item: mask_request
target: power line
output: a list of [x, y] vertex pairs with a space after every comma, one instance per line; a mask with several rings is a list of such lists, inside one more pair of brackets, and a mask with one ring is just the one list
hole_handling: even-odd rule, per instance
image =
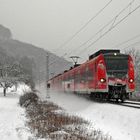
[[110, 28], [108, 29], [111, 29], [115, 23], [118, 17], [126, 10], [131, 7], [133, 2], [135, 1], [133, 0], [123, 9], [111, 20], [104, 26], [96, 33], [92, 36], [86, 41], [79, 46], [75, 48], [77, 49], [75, 49], [70, 52], [70, 54], [76, 51], [77, 50], [78, 47], [78, 49], [83, 46], [85, 45], [94, 38], [98, 35], [100, 35], [101, 38], [102, 32], [102, 31], [108, 27], [110, 24]]
[[126, 49], [132, 46], [140, 44], [140, 41], [136, 41], [138, 42], [133, 43], [128, 46], [122, 48], [122, 49]]
[[118, 44], [113, 47], [116, 48], [117, 48], [129, 42], [138, 38], [139, 36], [140, 38], [140, 34], [139, 34], [131, 38], [129, 38], [129, 39]]
[[[122, 18], [117, 22], [116, 21], [119, 16], [126, 10], [131, 7], [133, 2], [134, 2], [134, 0], [130, 2], [124, 9], [119, 12], [119, 14], [118, 14], [110, 21], [93, 36], [88, 40], [81, 45], [76, 48], [76, 49], [80, 47], [81, 47], [86, 44], [94, 38], [99, 34], [99, 37], [93, 42], [85, 48], [78, 52], [80, 53], [77, 54], [80, 54], [88, 48], [89, 48], [93, 45], [103, 37], [109, 32], [122, 22], [130, 15], [138, 9], [140, 8], [140, 5], [139, 5], [134, 9], [130, 11], [129, 12], [127, 15]], [[103, 33], [102, 33], [105, 28], [108, 27], [109, 25], [109, 29]]]
[[[77, 35], [84, 29], [87, 25], [99, 15], [108, 5], [109, 7], [109, 3], [110, 5], [113, 0], [111, 0], [101, 9], [92, 17], [83, 25], [80, 29], [76, 32], [66, 41], [60, 46], [57, 48], [57, 50], [64, 47], [67, 43], [68, 43]], [[58, 61], [59, 60], [54, 60], [53, 62], [48, 65], [51, 65]], [[67, 55], [67, 54], [66, 52], [65, 54], [60, 57], [63, 57]]]
[[93, 16], [83, 25], [80, 29], [76, 32], [66, 41], [55, 50], [57, 50], [61, 48], [65, 47], [66, 43], [67, 44], [72, 40], [74, 40], [72, 39], [76, 37], [74, 36], [77, 36], [85, 27], [99, 15], [109, 4], [110, 6], [110, 3], [114, 0], [111, 0], [101, 9]]

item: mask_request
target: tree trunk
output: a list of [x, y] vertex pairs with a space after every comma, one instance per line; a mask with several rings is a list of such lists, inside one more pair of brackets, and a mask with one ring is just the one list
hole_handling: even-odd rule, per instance
[[15, 93], [17, 90], [18, 84], [16, 82], [15, 87]]
[[5, 97], [6, 95], [6, 89], [5, 87], [3, 91], [4, 95]]

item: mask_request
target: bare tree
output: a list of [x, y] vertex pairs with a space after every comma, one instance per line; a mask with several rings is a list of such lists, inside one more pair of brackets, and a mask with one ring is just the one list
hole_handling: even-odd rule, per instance
[[21, 80], [22, 69], [21, 65], [19, 63], [14, 57], [8, 56], [6, 50], [1, 47], [0, 48], [0, 61], [1, 59], [0, 64], [0, 85], [3, 89], [3, 93], [5, 97], [6, 96], [6, 92], [7, 88], [12, 87], [12, 86], [17, 84], [17, 82]]
[[6, 64], [0, 67], [0, 84], [3, 89], [3, 93], [5, 97], [6, 96], [6, 92], [7, 88], [12, 87], [12, 86], [17, 84], [17, 82], [19, 82], [21, 80], [20, 75], [21, 73], [20, 66], [14, 63], [12, 64]]
[[3, 89], [3, 93], [5, 97], [6, 96], [6, 92], [7, 88], [12, 87], [14, 85], [16, 86], [19, 82], [23, 82], [28, 85], [33, 89], [35, 85], [34, 84], [34, 78], [33, 69], [35, 66], [34, 60], [27, 57], [23, 57], [18, 60], [17, 59], [16, 57], [8, 56], [6, 50], [1, 47], [0, 48], [0, 79], [0, 85]]

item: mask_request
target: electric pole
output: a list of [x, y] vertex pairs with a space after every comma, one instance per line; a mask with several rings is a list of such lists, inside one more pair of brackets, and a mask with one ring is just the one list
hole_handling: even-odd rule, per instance
[[46, 56], [46, 84], [45, 82], [46, 86], [46, 97], [49, 98], [49, 96], [48, 91], [49, 93], [47, 85], [49, 78], [49, 53], [47, 53]]

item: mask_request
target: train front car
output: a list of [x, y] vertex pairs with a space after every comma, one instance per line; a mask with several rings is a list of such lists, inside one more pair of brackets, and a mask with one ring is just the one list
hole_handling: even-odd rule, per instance
[[122, 101], [129, 98], [129, 94], [133, 92], [134, 92], [135, 87], [134, 78], [134, 67], [132, 59], [130, 55], [123, 54], [114, 52], [115, 53], [107, 53], [103, 54], [106, 68], [107, 77], [108, 91], [108, 98], [111, 99], [116, 99], [118, 101], [120, 99]]

